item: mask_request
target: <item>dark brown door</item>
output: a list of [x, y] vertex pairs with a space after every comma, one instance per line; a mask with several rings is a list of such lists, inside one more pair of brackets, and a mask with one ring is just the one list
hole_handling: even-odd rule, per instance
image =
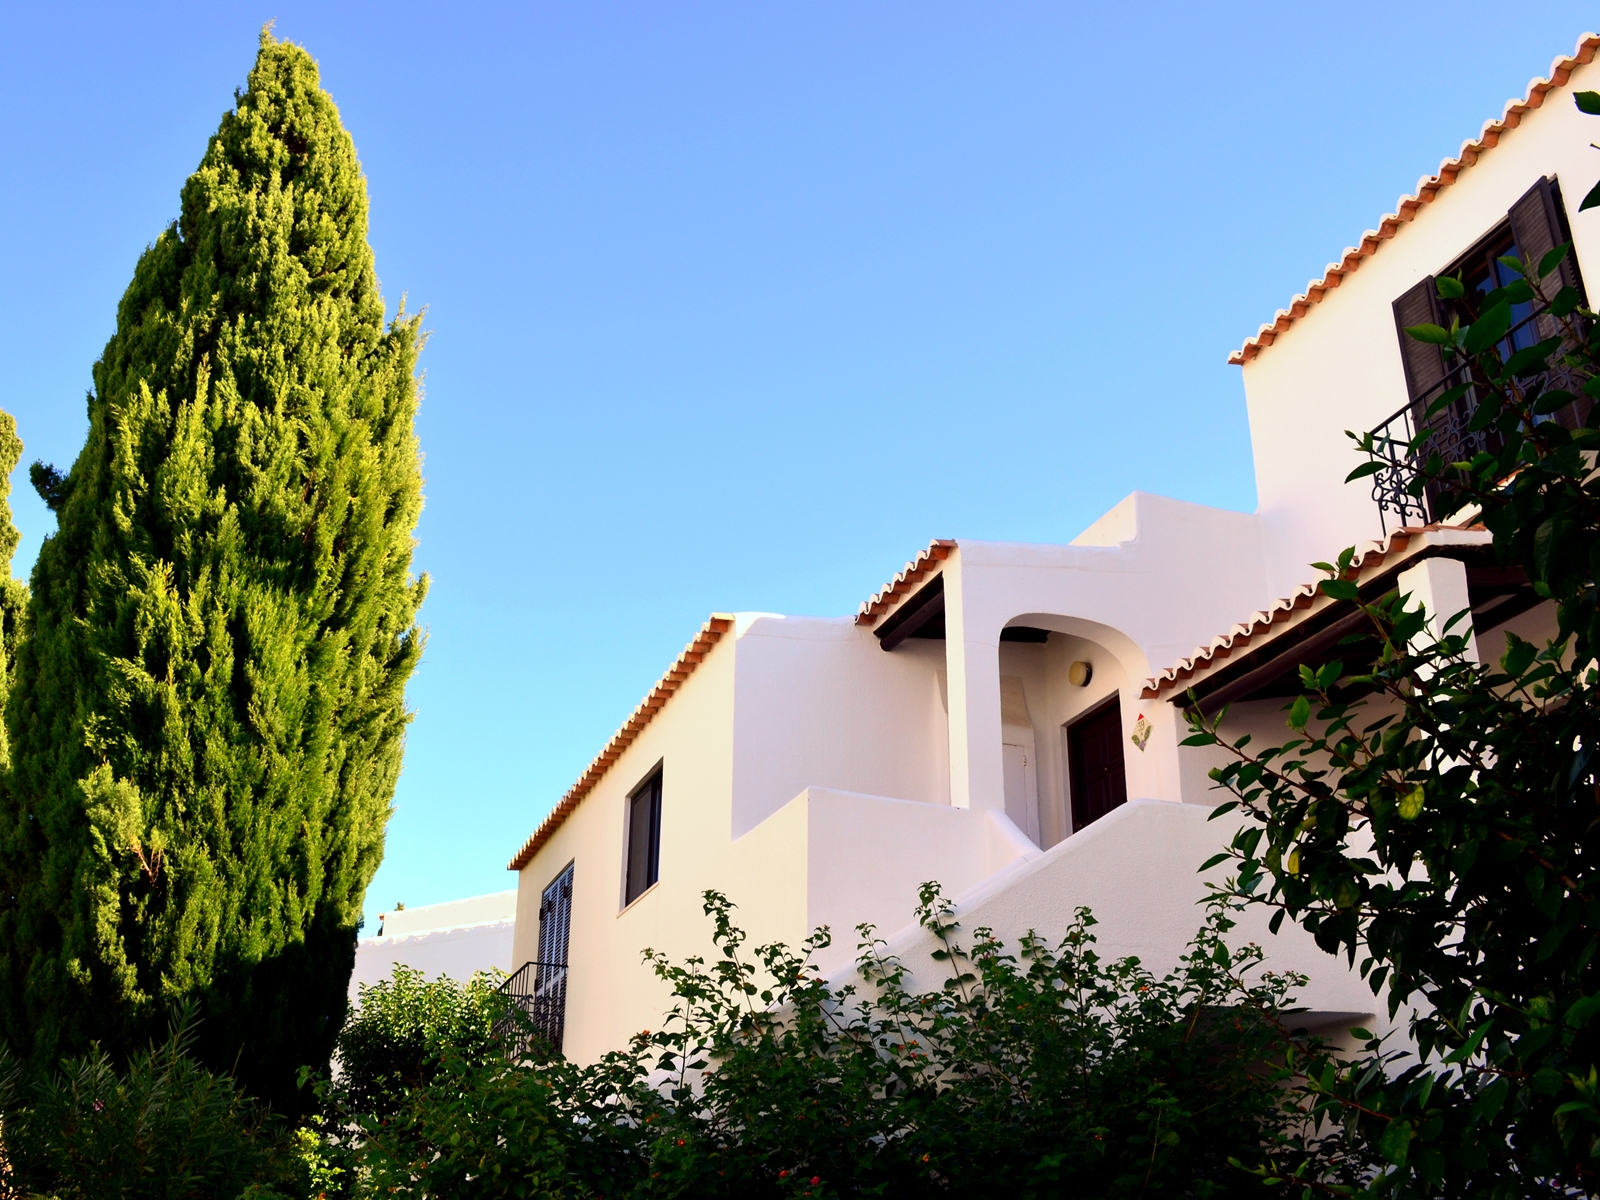
[[1074, 831], [1080, 830], [1127, 801], [1119, 699], [1113, 697], [1068, 727], [1068, 754]]

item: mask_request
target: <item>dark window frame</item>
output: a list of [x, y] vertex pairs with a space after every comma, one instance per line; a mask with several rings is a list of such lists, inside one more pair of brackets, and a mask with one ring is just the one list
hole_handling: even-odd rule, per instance
[[664, 766], [659, 762], [627, 795], [626, 810], [626, 830], [623, 865], [623, 907], [627, 908], [659, 882], [661, 822], [664, 786]]

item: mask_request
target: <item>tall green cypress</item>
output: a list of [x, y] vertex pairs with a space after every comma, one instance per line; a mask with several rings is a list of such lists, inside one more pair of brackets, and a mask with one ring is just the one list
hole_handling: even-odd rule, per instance
[[[10, 476], [20, 461], [24, 444], [17, 435], [15, 418], [0, 410], [0, 711], [3, 711], [10, 690], [19, 642], [23, 630], [29, 590], [11, 575], [12, 559], [20, 541], [20, 534], [13, 524], [10, 502]], [[10, 766], [10, 743], [4, 725], [0, 721], [0, 773]]]
[[41, 548], [7, 716], [14, 755], [0, 814], [0, 1019], [10, 1043], [41, 1064], [95, 1040], [117, 1056], [145, 1043], [179, 1001], [199, 1002], [201, 1055], [283, 1109], [298, 1108], [297, 1067], [326, 1063], [342, 1019], [364, 891], [379, 862], [408, 719], [402, 692], [422, 649], [415, 616], [427, 584], [409, 573], [422, 484], [414, 425], [419, 316], [386, 321], [367, 237], [367, 197], [354, 146], [306, 51], [263, 32], [255, 67], [182, 193], [181, 216], [142, 255], [93, 378], [87, 442], [67, 475], [36, 466], [35, 482], [58, 515], [58, 530]]

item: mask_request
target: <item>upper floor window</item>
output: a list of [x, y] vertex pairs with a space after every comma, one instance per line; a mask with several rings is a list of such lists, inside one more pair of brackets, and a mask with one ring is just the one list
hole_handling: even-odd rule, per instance
[[[1558, 183], [1552, 178], [1539, 180], [1511, 208], [1503, 221], [1440, 274], [1458, 277], [1466, 290], [1462, 300], [1444, 300], [1438, 295], [1437, 276], [1425, 277], [1394, 301], [1393, 307], [1409, 403], [1373, 431], [1375, 445], [1389, 464], [1373, 477], [1373, 497], [1379, 504], [1383, 527], [1423, 524], [1432, 519], [1433, 496], [1410, 494], [1417, 463], [1436, 451], [1445, 462], [1469, 461], [1479, 451], [1495, 452], [1500, 443], [1494, 429], [1471, 429], [1478, 398], [1472, 389], [1442, 410], [1429, 412], [1444, 393], [1471, 378], [1458, 359], [1446, 360], [1438, 346], [1412, 339], [1404, 329], [1421, 324], [1471, 324], [1488, 295], [1521, 277], [1501, 259], [1509, 256], [1536, 266], [1549, 251], [1571, 239]], [[1512, 306], [1511, 327], [1498, 349], [1503, 357], [1562, 333], [1561, 325], [1539, 299]], [[1548, 301], [1564, 286], [1584, 294], [1576, 260], [1569, 252], [1553, 276], [1541, 282]], [[1583, 423], [1591, 403], [1584, 398], [1551, 416], [1571, 428]], [[1561, 380], [1556, 385], [1578, 393]]]
[[624, 906], [630, 904], [658, 881], [659, 873], [660, 834], [662, 797], [662, 771], [659, 767], [631, 793], [628, 798]]

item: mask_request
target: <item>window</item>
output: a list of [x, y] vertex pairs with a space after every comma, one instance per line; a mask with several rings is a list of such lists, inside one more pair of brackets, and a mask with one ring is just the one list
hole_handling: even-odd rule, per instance
[[[1441, 274], [1459, 275], [1468, 292], [1465, 303], [1440, 300], [1434, 275], [1421, 280], [1393, 303], [1410, 400], [1421, 408], [1456, 380], [1448, 380], [1439, 347], [1416, 341], [1404, 333], [1406, 327], [1430, 322], [1448, 327], [1454, 317], [1469, 323], [1479, 301], [1492, 290], [1512, 282], [1517, 276], [1498, 259], [1508, 254], [1536, 264], [1548, 251], [1570, 239], [1558, 185], [1554, 180], [1540, 179], [1509, 211], [1504, 221]], [[1536, 303], [1515, 306], [1511, 330], [1501, 349], [1505, 354], [1556, 334], [1560, 328]], [[1569, 254], [1547, 285], [1568, 286], [1584, 291], [1575, 259]]]
[[[1453, 320], [1470, 323], [1486, 295], [1519, 277], [1499, 259], [1511, 255], [1536, 266], [1548, 251], [1570, 240], [1559, 187], [1554, 179], [1540, 179], [1511, 207], [1504, 221], [1440, 274], [1460, 277], [1468, 295], [1459, 302], [1439, 298], [1435, 276], [1425, 277], [1392, 303], [1408, 395], [1407, 406], [1373, 431], [1377, 451], [1392, 464], [1373, 476], [1373, 497], [1379, 504], [1385, 527], [1431, 521], [1434, 495], [1414, 496], [1408, 491], [1416, 473], [1415, 462], [1437, 451], [1444, 462], [1467, 461], [1480, 451], [1494, 452], [1500, 443], [1494, 430], [1470, 428], [1478, 400], [1472, 390], [1439, 411], [1428, 411], [1447, 390], [1467, 381], [1468, 375], [1454, 358], [1448, 366], [1438, 346], [1415, 340], [1404, 329], [1421, 324], [1451, 325]], [[1513, 306], [1511, 328], [1499, 348], [1503, 357], [1563, 332], [1559, 323], [1538, 301]], [[1541, 286], [1552, 292], [1569, 286], [1584, 296], [1576, 259], [1570, 254]], [[1551, 417], [1573, 429], [1584, 421], [1592, 402], [1581, 397]], [[1578, 393], [1569, 379], [1551, 378], [1547, 385]], [[1409, 442], [1424, 429], [1431, 435], [1412, 453]]]
[[662, 792], [662, 773], [659, 768], [630, 794], [628, 804], [626, 868], [624, 906], [630, 904], [658, 881], [659, 870], [660, 833]]

